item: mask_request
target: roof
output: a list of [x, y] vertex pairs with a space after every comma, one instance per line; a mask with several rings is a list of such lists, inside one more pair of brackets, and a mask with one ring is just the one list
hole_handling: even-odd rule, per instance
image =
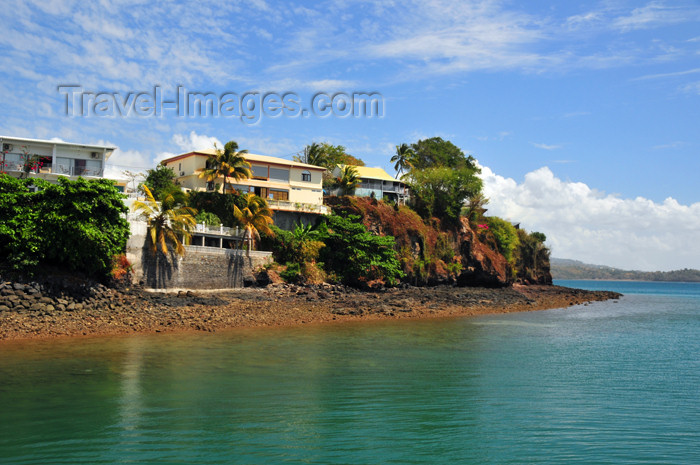
[[93, 145], [77, 143], [66, 142], [61, 140], [48, 140], [25, 138], [16, 137], [8, 136], [0, 136], [1, 141], [8, 140], [24, 142], [31, 143], [39, 143], [55, 145], [74, 146], [82, 148], [93, 149], [99, 149], [103, 150], [112, 151], [116, 150], [116, 147], [105, 146], [99, 145]]
[[[248, 153], [244, 153], [243, 156], [247, 161], [252, 162], [268, 163], [273, 164], [303, 168], [326, 171], [326, 168], [314, 165], [311, 165], [298, 162], [277, 157]], [[182, 159], [192, 155], [210, 156], [216, 154], [216, 149], [209, 149], [197, 150], [179, 155], [163, 160], [162, 163], [167, 163]]]
[[[397, 182], [405, 184], [405, 182], [395, 178], [389, 175], [384, 169], [376, 167], [354, 166], [357, 171], [359, 177], [367, 179], [376, 179], [386, 181], [390, 181]], [[341, 165], [337, 165], [342, 170], [346, 165]]]

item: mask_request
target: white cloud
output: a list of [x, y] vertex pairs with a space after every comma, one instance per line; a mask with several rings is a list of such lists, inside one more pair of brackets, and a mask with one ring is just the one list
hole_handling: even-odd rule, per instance
[[195, 150], [211, 149], [216, 145], [222, 149], [223, 145], [219, 139], [215, 137], [197, 134], [193, 129], [188, 135], [178, 134], [173, 135], [172, 140], [183, 152], [187, 152]]
[[613, 24], [624, 32], [632, 30], [648, 28], [663, 25], [674, 24], [687, 21], [690, 19], [698, 19], [699, 13], [697, 7], [687, 8], [672, 6], [667, 6], [662, 2], [656, 2], [656, 1], [635, 9], [628, 15], [618, 17]]
[[560, 145], [553, 145], [541, 143], [532, 143], [532, 145], [538, 148], [545, 150], [555, 150], [560, 149], [563, 147]]
[[484, 193], [490, 200], [488, 207], [490, 214], [518, 222], [529, 231], [540, 231], [547, 235], [547, 241], [556, 257], [577, 259], [590, 263], [608, 265], [623, 268], [647, 270], [663, 270], [700, 267], [700, 242], [697, 237], [700, 226], [700, 202], [690, 205], [682, 205], [670, 197], [660, 203], [641, 197], [626, 199], [597, 191], [580, 182], [563, 181], [555, 176], [549, 168], [544, 167], [526, 174], [523, 183], [497, 175], [487, 167], [483, 167]]

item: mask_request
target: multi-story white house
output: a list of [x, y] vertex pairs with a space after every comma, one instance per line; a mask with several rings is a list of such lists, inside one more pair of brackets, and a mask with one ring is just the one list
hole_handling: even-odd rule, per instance
[[12, 137], [0, 136], [0, 143], [2, 150], [0, 157], [0, 171], [16, 177], [38, 177], [55, 182], [58, 177], [63, 176], [75, 179], [79, 177], [92, 178], [103, 178], [106, 161], [114, 151], [114, 147], [70, 143], [66, 142]]
[[[328, 214], [328, 209], [323, 204], [322, 178], [325, 168], [269, 156], [245, 153], [244, 157], [251, 165], [252, 178], [235, 181], [229, 178], [227, 182], [228, 191], [236, 190], [243, 193], [251, 192], [266, 199], [271, 209], [275, 211], [306, 212], [320, 214]], [[208, 181], [199, 175], [206, 169], [209, 157], [216, 154], [215, 149], [204, 149], [181, 154], [161, 162], [175, 172], [176, 180], [183, 189], [198, 191], [212, 191], [216, 188], [223, 190], [223, 176], [214, 181]]]

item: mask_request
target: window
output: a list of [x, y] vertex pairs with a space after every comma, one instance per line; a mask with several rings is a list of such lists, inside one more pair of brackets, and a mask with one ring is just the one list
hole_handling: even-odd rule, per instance
[[252, 178], [259, 179], [267, 180], [268, 178], [268, 167], [265, 165], [260, 165], [252, 164], [251, 166]]
[[289, 199], [289, 192], [286, 190], [270, 189], [269, 192], [269, 199], [277, 200], [286, 201]]
[[269, 172], [269, 179], [271, 180], [278, 181], [289, 182], [289, 169], [285, 169], [277, 168], [270, 167]]
[[307, 182], [311, 182], [311, 173], [308, 171], [306, 170], [302, 172], [302, 181]]

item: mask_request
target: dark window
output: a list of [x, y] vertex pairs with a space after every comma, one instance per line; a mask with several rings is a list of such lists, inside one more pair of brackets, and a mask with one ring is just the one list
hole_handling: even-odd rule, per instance
[[311, 182], [311, 173], [308, 171], [303, 171], [302, 174], [302, 181], [309, 182]]
[[277, 168], [270, 167], [269, 172], [269, 180], [289, 182], [289, 169], [285, 169]]

